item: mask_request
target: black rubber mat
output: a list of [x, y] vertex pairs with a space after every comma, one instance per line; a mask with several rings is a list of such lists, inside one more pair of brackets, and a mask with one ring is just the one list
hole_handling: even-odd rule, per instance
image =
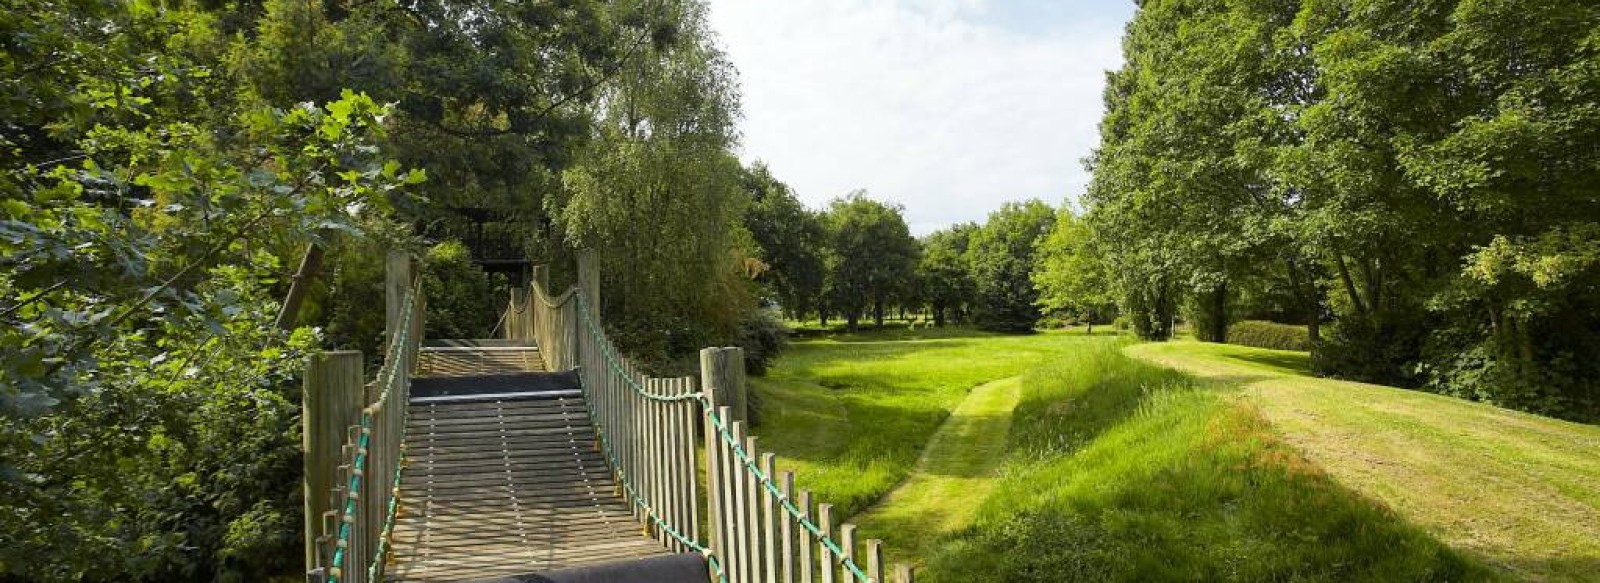
[[473, 580], [470, 583], [706, 583], [709, 579], [708, 564], [700, 554], [685, 553], [554, 571], [546, 573]]
[[412, 381], [411, 397], [416, 398], [533, 392], [578, 390], [580, 386], [576, 372], [555, 373], [525, 373], [493, 375], [441, 377], [417, 377]]

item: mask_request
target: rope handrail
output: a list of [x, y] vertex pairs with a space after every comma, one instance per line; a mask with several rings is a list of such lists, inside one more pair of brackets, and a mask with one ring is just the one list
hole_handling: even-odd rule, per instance
[[[402, 318], [397, 330], [391, 337], [385, 353], [385, 361], [377, 376], [382, 388], [377, 399], [362, 410], [359, 425], [359, 436], [346, 493], [346, 502], [341, 511], [339, 533], [335, 541], [335, 550], [328, 571], [328, 583], [337, 583], [344, 574], [344, 564], [358, 510], [357, 501], [361, 493], [374, 423], [373, 411], [387, 405], [397, 385], [404, 353], [412, 339], [413, 320], [416, 310], [416, 287], [408, 290], [403, 303]], [[399, 496], [392, 496], [389, 502], [375, 555], [367, 570], [368, 581], [377, 579], [377, 571], [387, 552], [388, 536], [392, 531]], [[398, 488], [405, 453], [403, 441], [399, 450], [400, 462], [396, 464], [392, 487]]]
[[854, 578], [862, 583], [874, 583], [872, 579], [859, 567], [844, 549], [823, 532], [820, 526], [811, 521], [803, 511], [799, 510], [766, 473], [760, 470], [759, 465], [732, 436], [730, 427], [716, 412], [711, 403], [704, 402], [705, 413], [712, 422], [718, 433], [744, 465], [758, 481], [779, 503], [784, 510], [832, 553]]
[[614, 346], [599, 328], [591, 314], [585, 295], [579, 291], [576, 296], [578, 300], [578, 311], [581, 319], [585, 322], [587, 330], [600, 348], [601, 355], [610, 369], [624, 380], [634, 392], [650, 400], [662, 402], [672, 402], [692, 400], [704, 400], [704, 392], [675, 395], [662, 395], [650, 392], [638, 383], [637, 379], [626, 371], [622, 364]]
[[[603, 454], [617, 475], [617, 481], [623, 488], [630, 500], [645, 511], [647, 518], [675, 539], [706, 558], [711, 567], [717, 572], [718, 580], [724, 583], [728, 581], [720, 562], [709, 547], [684, 534], [661, 517], [653, 504], [634, 488], [615, 451], [596, 413], [590, 408], [586, 408], [588, 416], [596, 429], [595, 433]], [[583, 384], [583, 374], [578, 370], [579, 382]]]

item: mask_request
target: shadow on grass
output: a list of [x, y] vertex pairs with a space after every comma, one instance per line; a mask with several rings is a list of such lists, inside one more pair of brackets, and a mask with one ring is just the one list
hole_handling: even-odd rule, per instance
[[1268, 366], [1288, 372], [1300, 374], [1309, 374], [1310, 360], [1309, 354], [1299, 353], [1289, 353], [1275, 352], [1271, 353], [1249, 352], [1247, 353], [1234, 353], [1226, 354], [1225, 358], [1252, 364]]
[[[1219, 384], [1199, 381], [1116, 354], [1091, 354], [1070, 365], [1082, 371], [1058, 370], [1061, 387], [1034, 390], [1015, 422], [1016, 465], [987, 499], [978, 523], [937, 543], [911, 542], [928, 560], [927, 581], [1061, 582], [1066, 581], [1350, 581], [1474, 581], [1498, 579], [1497, 574], [1461, 555], [1379, 503], [1341, 485], [1279, 440], [1255, 409], [1210, 390]], [[879, 526], [891, 532], [920, 527], [916, 516]], [[1252, 382], [1269, 376], [1239, 375], [1226, 382]]]

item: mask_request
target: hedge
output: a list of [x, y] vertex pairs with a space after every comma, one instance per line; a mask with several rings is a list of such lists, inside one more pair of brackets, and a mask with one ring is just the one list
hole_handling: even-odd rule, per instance
[[1307, 328], [1302, 325], [1293, 325], [1251, 320], [1234, 323], [1230, 326], [1226, 335], [1228, 343], [1269, 349], [1307, 351], [1311, 349]]

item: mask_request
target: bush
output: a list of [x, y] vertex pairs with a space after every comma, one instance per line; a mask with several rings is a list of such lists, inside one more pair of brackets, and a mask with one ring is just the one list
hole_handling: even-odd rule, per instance
[[431, 247], [427, 252], [422, 280], [427, 303], [426, 338], [488, 338], [505, 305], [495, 294], [487, 273], [472, 262], [468, 249], [460, 241], [448, 240]]
[[1254, 320], [1236, 322], [1229, 327], [1226, 334], [1226, 343], [1268, 349], [1302, 351], [1309, 351], [1311, 347], [1308, 331], [1305, 326]]
[[1366, 315], [1342, 314], [1321, 343], [1312, 353], [1311, 367], [1315, 373], [1364, 382], [1414, 388], [1420, 384], [1415, 363], [1419, 362], [1426, 331], [1435, 328], [1435, 323], [1422, 316], [1419, 311], [1394, 309]]
[[757, 309], [746, 313], [739, 323], [735, 337], [735, 344], [744, 349], [744, 357], [747, 373], [754, 376], [764, 376], [771, 364], [788, 345], [789, 329], [771, 309]]

